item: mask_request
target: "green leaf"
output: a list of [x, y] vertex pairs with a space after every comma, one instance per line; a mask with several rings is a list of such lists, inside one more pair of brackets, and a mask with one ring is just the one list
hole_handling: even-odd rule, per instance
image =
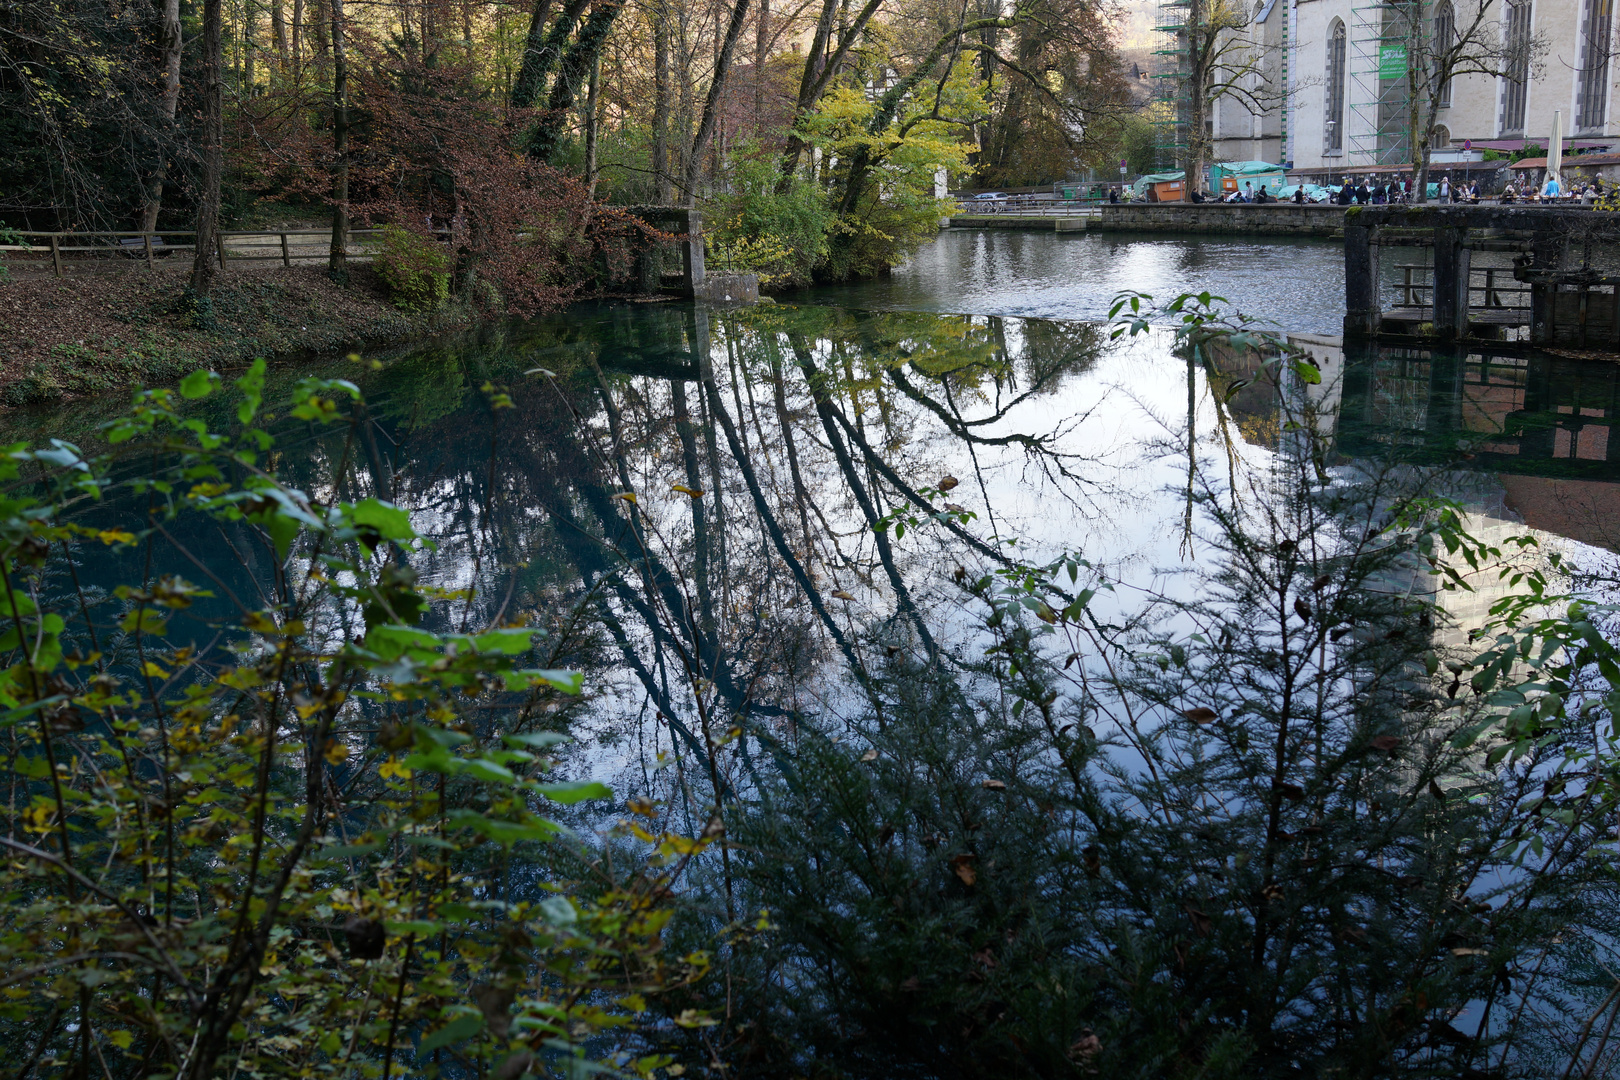
[[159, 636], [165, 635], [167, 631], [167, 621], [156, 612], [145, 608], [126, 613], [120, 620], [119, 627], [128, 632], [139, 632]]
[[491, 630], [474, 638], [474, 643], [481, 652], [493, 652], [509, 655], [518, 655], [530, 649], [536, 631], [522, 628]]
[[612, 799], [612, 792], [606, 785], [593, 781], [567, 782], [546, 783], [535, 785], [537, 790], [552, 800], [566, 805], [570, 805], [590, 799]]
[[389, 934], [401, 936], [414, 934], [420, 937], [429, 937], [439, 933], [443, 928], [442, 922], [421, 920], [407, 921], [395, 921], [389, 920], [385, 922], [386, 929]]
[[182, 397], [188, 400], [198, 399], [206, 396], [212, 392], [218, 382], [218, 376], [207, 370], [196, 370], [182, 380], [179, 387]]
[[350, 522], [357, 526], [372, 528], [385, 539], [396, 541], [406, 541], [416, 538], [416, 532], [411, 526], [408, 514], [393, 504], [373, 498], [368, 498], [346, 508]]
[[464, 1013], [457, 1016], [444, 1026], [425, 1036], [418, 1049], [418, 1055], [424, 1055], [436, 1049], [458, 1043], [472, 1037], [482, 1030], [484, 1023], [482, 1015], [475, 1013]]
[[568, 926], [578, 921], [578, 912], [568, 898], [561, 896], [553, 896], [542, 901], [537, 905], [545, 919], [554, 926]]
[[546, 748], [566, 742], [571, 741], [569, 736], [558, 732], [536, 732], [532, 733], [510, 733], [502, 736], [503, 740], [509, 744], [525, 745], [540, 748]]
[[262, 394], [265, 381], [266, 363], [263, 358], [257, 358], [253, 363], [248, 372], [236, 381], [237, 388], [242, 392], [244, 400], [238, 405], [237, 413], [239, 421], [245, 425], [252, 421], [262, 403]]
[[507, 689], [512, 691], [523, 690], [540, 683], [545, 683], [562, 692], [574, 695], [581, 693], [583, 684], [583, 672], [552, 669], [525, 669], [502, 673]]

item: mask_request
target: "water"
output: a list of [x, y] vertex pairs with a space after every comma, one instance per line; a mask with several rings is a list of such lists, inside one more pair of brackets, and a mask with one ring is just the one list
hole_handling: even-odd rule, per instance
[[[787, 304], [714, 314], [674, 304], [584, 309], [403, 352], [371, 372], [337, 360], [317, 370], [356, 378], [369, 402], [356, 442], [348, 429], [282, 424], [278, 459], [283, 476], [323, 502], [374, 494], [404, 506], [434, 547], [412, 559], [427, 583], [477, 594], [455, 618], [476, 626], [518, 613], [554, 630], [558, 662], [589, 670], [597, 723], [609, 731], [628, 713], [691, 717], [691, 697], [671, 685], [671, 611], [696, 603], [731, 671], [718, 681], [769, 714], [839, 709], [849, 669], [867, 663], [884, 638], [971, 652], [981, 639], [960, 579], [996, 572], [1008, 554], [1036, 563], [1073, 553], [1118, 588], [1097, 598], [1098, 610], [1125, 619], [1150, 598], [1187, 599], [1202, 588], [1197, 573], [1217, 548], [1193, 502], [1204, 495], [1264, 500], [1291, 438], [1275, 385], [1246, 353], [1193, 364], [1171, 353], [1168, 331], [1111, 341], [1105, 328], [1088, 323]], [[1605, 362], [1391, 350], [1347, 358], [1332, 338], [1300, 337], [1324, 380], [1289, 392], [1318, 411], [1327, 464], [1338, 470], [1370, 469], [1393, 454], [1471, 510], [1474, 525], [1495, 538], [1526, 527], [1588, 560], [1615, 541], [1620, 453], [1606, 426], [1620, 410], [1620, 369]], [[170, 531], [241, 597], [256, 594], [270, 561], [249, 530], [181, 522]], [[86, 552], [89, 580], [139, 578], [136, 554]], [[645, 572], [666, 583], [663, 614], [647, 604]], [[615, 752], [599, 763], [617, 775], [645, 763]], [[492, 411], [484, 385], [506, 387], [514, 408]], [[129, 506], [94, 511], [102, 525], [128, 523]], [[168, 551], [162, 569], [194, 575], [189, 559]], [[36, 435], [63, 425], [61, 416], [35, 416]]]
[[[874, 950], [861, 943], [855, 971], [805, 960], [839, 939], [890, 942], [917, 927], [877, 995], [908, 1038], [923, 997], [893, 997], [908, 982], [971, 987], [994, 960], [998, 984], [1046, 972], [1050, 957], [1097, 958], [1068, 978], [1107, 980], [1113, 958], [1158, 933], [1152, 980], [1132, 961], [1124, 987], [1226, 1001], [1242, 978], [1284, 982], [1253, 964], [1249, 925], [1262, 887], [1301, 911], [1281, 965], [1332, 954], [1362, 1001], [1386, 999], [1415, 962], [1362, 973], [1344, 912], [1431, 960], [1436, 937], [1461, 919], [1456, 901], [1514, 878], [1504, 861], [1441, 881], [1422, 815], [1471, 803], [1437, 800], [1398, 763], [1340, 752], [1345, 727], [1403, 722], [1418, 650], [1462, 644], [1494, 593], [1448, 599], [1421, 573], [1397, 582], [1442, 610], [1410, 654], [1389, 575], [1358, 595], [1315, 566], [1283, 576], [1279, 612], [1225, 604], [1208, 576], [1232, 541], [1215, 516], [1240, 517], [1259, 538], [1244, 556], [1267, 568], [1335, 532], [1309, 523], [1314, 494], [1371, 476], [1460, 500], [1472, 530], [1492, 541], [1532, 527], [1545, 545], [1591, 560], [1616, 541], [1620, 367], [1576, 358], [1383, 349], [1348, 354], [1330, 337], [1297, 334], [1321, 381], [1232, 347], [1189, 358], [1163, 328], [1116, 340], [1099, 324], [1005, 315], [1017, 288], [982, 278], [977, 301], [999, 313], [970, 315], [813, 303], [710, 312], [672, 303], [581, 309], [382, 356], [375, 367], [339, 359], [273, 374], [277, 474], [322, 505], [377, 496], [404, 508], [430, 545], [400, 557], [429, 585], [465, 594], [433, 604], [423, 626], [443, 632], [521, 620], [542, 633], [536, 666], [583, 670], [585, 695], [523, 706], [522, 721], [576, 735], [561, 768], [671, 809], [658, 825], [695, 835], [718, 803], [736, 842], [723, 880], [713, 851], [678, 882], [694, 918], [726, 909], [734, 866], [745, 910], [771, 909], [770, 955], [788, 955], [802, 976], [734, 984], [768, 988], [773, 1015], [816, 972], [865, 993]], [[181, 516], [147, 549], [80, 544], [77, 577], [93, 588], [176, 572], [215, 593], [171, 614], [167, 642], [209, 649], [234, 597], [257, 609], [279, 572], [308, 587], [306, 552], [281, 563], [253, 528]], [[1159, 805], [1178, 818], [1157, 885], [1131, 842], [1159, 826], [1102, 831], [1079, 811], [1062, 771], [1089, 746], [1110, 763], [1122, 822], [1143, 802], [1143, 763], [1181, 769], [1195, 747], [1235, 773], [1229, 783], [1204, 772]], [[1017, 635], [987, 619], [986, 597], [1020, 593], [1008, 570], [1070, 557], [1073, 573], [1038, 585], [1022, 615], [1057, 699], [1022, 695], [1003, 663]], [[1054, 1061], [1093, 1025], [1126, 1057], [1139, 1052], [1138, 1021], [1158, 1015], [1175, 1030], [1174, 1003], [1120, 996], [1122, 1024], [1100, 1011], [1062, 1018]], [[1289, 1007], [1276, 1075], [1346, 1035], [1309, 979]], [[291, 383], [305, 373], [353, 378], [367, 401], [327, 428], [285, 418]], [[1334, 700], [1321, 737], [1254, 738], [1291, 664], [1299, 686]], [[387, 695], [354, 694], [338, 731], [348, 750], [335, 791], [374, 765]], [[1491, 966], [1455, 964], [1434, 1007], [1466, 1027], [1495, 982]], [[1153, 667], [1149, 632], [1188, 642], [1206, 615], [1226, 623], [1201, 652], [1227, 666]], [[104, 402], [16, 418], [11, 435], [86, 437], [86, 421], [113, 409]], [[310, 636], [329, 644], [365, 633], [357, 604], [329, 595], [309, 613]], [[1541, 942], [1571, 917], [1560, 908], [1530, 912], [1541, 938], [1500, 933], [1514, 971], [1548, 959]], [[457, 699], [458, 721], [484, 733], [516, 720], [511, 694]], [[1359, 621], [1374, 607], [1396, 616], [1332, 648], [1320, 640], [1341, 598]], [[82, 525], [139, 527], [151, 496], [82, 507]], [[1156, 694], [1097, 692], [1108, 662], [1141, 660]], [[1241, 273], [1204, 282], [1132, 281], [1168, 293], [1194, 284], [1233, 294], [1266, 259], [1259, 248]], [[524, 897], [546, 854], [518, 848], [503, 899]], [[820, 752], [848, 758], [796, 791], [777, 784], [779, 761], [802, 777]], [[1369, 770], [1408, 809], [1364, 821]], [[1087, 615], [1061, 624], [1044, 600], [1096, 586]], [[546, 809], [587, 831], [620, 811], [596, 805]], [[1069, 252], [1069, 242], [990, 234], [1036, 259]], [[216, 428], [230, 425], [235, 402], [212, 397], [187, 407]], [[795, 866], [792, 845], [815, 831], [849, 835]], [[55, 581], [42, 596], [76, 626], [83, 613]], [[1027, 883], [1010, 885], [1008, 852], [1026, 843]], [[1165, 240], [1134, 257], [1173, 262], [1186, 245]], [[1022, 911], [1033, 897], [1052, 923], [1037, 936]], [[1187, 704], [1221, 708], [1221, 722], [1197, 728]], [[918, 872], [889, 877], [890, 841]], [[1061, 1000], [1044, 973], [1025, 1001]], [[1296, 1039], [1302, 1024], [1330, 1017], [1321, 1038]], [[1496, 895], [1497, 921], [1530, 907]], [[1411, 813], [1414, 831], [1385, 834], [1386, 821]], [[978, 753], [979, 727], [1008, 742]], [[1257, 824], [1264, 800], [1287, 830]], [[1306, 306], [1273, 313], [1312, 326]]]
[[904, 267], [879, 280], [807, 290], [802, 296], [815, 302], [874, 309], [1017, 316], [1089, 321], [1105, 321], [1113, 298], [1122, 288], [1151, 293], [1162, 299], [1184, 292], [1209, 291], [1224, 297], [1239, 311], [1271, 320], [1282, 329], [1304, 333], [1339, 334], [1345, 309], [1342, 244], [1336, 241], [1305, 239], [1250, 243], [1238, 238], [1169, 237], [1110, 233], [1051, 233], [1011, 230], [946, 230]]

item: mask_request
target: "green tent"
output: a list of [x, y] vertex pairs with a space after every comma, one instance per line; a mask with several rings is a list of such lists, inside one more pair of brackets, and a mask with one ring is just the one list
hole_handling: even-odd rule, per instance
[[1137, 197], [1144, 199], [1149, 186], [1156, 183], [1177, 181], [1185, 179], [1185, 171], [1179, 170], [1177, 171], [1142, 175], [1131, 186]]
[[1270, 195], [1276, 195], [1281, 188], [1289, 186], [1284, 166], [1260, 161], [1215, 163], [1210, 169], [1210, 189], [1220, 196], [1222, 180], [1228, 176], [1237, 182], [1239, 190], [1243, 190], [1245, 184], [1252, 184], [1255, 189], [1265, 188]]

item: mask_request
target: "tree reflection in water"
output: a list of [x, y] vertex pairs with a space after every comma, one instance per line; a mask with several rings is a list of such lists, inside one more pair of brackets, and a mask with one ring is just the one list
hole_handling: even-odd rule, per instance
[[[1420, 499], [1454, 490], [1453, 472], [1367, 455], [1335, 457], [1337, 397], [1362, 416], [1367, 378], [1341, 378], [1336, 354], [1318, 386], [1294, 384], [1231, 344], [1176, 355], [1164, 334], [1116, 344], [1096, 325], [787, 307], [721, 312], [649, 305], [582, 313], [405, 355], [362, 378], [368, 406], [348, 431], [285, 437], [281, 473], [323, 501], [377, 494], [404, 506], [437, 547], [413, 557], [423, 579], [466, 594], [454, 617], [472, 628], [523, 618], [547, 629], [545, 665], [586, 670], [587, 699], [528, 721], [578, 734], [575, 767], [666, 808], [691, 834], [716, 821], [735, 841], [698, 874], [673, 937], [693, 948], [765, 906], [778, 930], [725, 952], [716, 983], [692, 1000], [726, 1018], [717, 1029], [668, 1036], [685, 1061], [745, 1075], [793, 1075], [819, 1059], [833, 1075], [1481, 1075], [1502, 1062], [1529, 1069], [1545, 1049], [1520, 1026], [1525, 1010], [1609, 994], [1563, 947], [1560, 928], [1604, 938], [1609, 812], [1573, 811], [1563, 835], [1522, 865], [1526, 804], [1555, 797], [1541, 772], [1594, 736], [1564, 732], [1519, 771], [1483, 768], [1477, 751], [1448, 740], [1489, 713], [1443, 665], [1467, 661], [1467, 639], [1421, 560], [1445, 519]], [[247, 534], [212, 542], [222, 579], [246, 596], [270, 568]]]

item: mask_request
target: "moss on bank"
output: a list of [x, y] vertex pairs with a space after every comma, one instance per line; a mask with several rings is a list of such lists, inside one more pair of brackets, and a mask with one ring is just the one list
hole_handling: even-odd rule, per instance
[[0, 286], [0, 319], [9, 331], [0, 340], [0, 405], [16, 407], [175, 379], [202, 366], [224, 371], [246, 366], [255, 357], [275, 358], [374, 347], [400, 342], [468, 321], [464, 311], [441, 312], [430, 316], [407, 316], [393, 307], [370, 266], [354, 265], [346, 285], [338, 285], [319, 266], [225, 271], [206, 317], [199, 317], [186, 294], [186, 268], [111, 269], [73, 274], [61, 280], [41, 274], [20, 275]]

